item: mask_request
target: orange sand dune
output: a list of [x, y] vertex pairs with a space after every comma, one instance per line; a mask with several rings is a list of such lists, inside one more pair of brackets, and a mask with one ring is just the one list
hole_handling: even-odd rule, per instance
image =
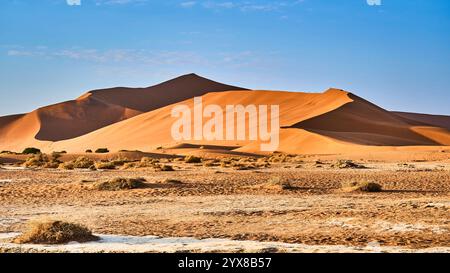
[[116, 88], [90, 91], [77, 99], [41, 108], [28, 114], [4, 117], [0, 117], [0, 140], [1, 146], [13, 148], [17, 146], [21, 146], [31, 142], [35, 139], [43, 141], [56, 141], [78, 137], [106, 126], [155, 109], [196, 96], [202, 95], [208, 92], [215, 91], [237, 90], [242, 88], [222, 84], [203, 78], [194, 74], [190, 74], [147, 88]]
[[[88, 149], [106, 147], [112, 151], [127, 150], [153, 151], [160, 147], [168, 148], [165, 152], [192, 153], [202, 145], [205, 153], [221, 153], [228, 154], [259, 153], [261, 144], [257, 141], [208, 141], [204, 140], [175, 142], [171, 135], [171, 127], [177, 119], [170, 116], [173, 106], [183, 104], [193, 109], [193, 96], [198, 96], [190, 79], [205, 81], [194, 74], [180, 78], [188, 88], [180, 92], [174, 92], [178, 79], [168, 82], [169, 92], [157, 86], [160, 97], [149, 96], [157, 109], [147, 111], [144, 101], [144, 95], [137, 100], [132, 99], [128, 100], [119, 89], [111, 91], [94, 91], [86, 94], [70, 104], [65, 103], [22, 116], [2, 118], [11, 121], [5, 126], [0, 124], [0, 149], [20, 150], [28, 146], [38, 147], [46, 151], [56, 151], [65, 150], [72, 153], [78, 153]], [[418, 120], [396, 113], [387, 111], [361, 98], [339, 89], [331, 89], [323, 93], [310, 93], [271, 91], [237, 90], [205, 93], [202, 97], [203, 105], [217, 104], [224, 109], [226, 105], [280, 105], [280, 142], [279, 151], [291, 153], [318, 154], [329, 154], [376, 151], [392, 151], [400, 148], [405, 149], [417, 150], [450, 145], [450, 133], [445, 125], [446, 117], [432, 118]], [[67, 121], [58, 123], [69, 123], [74, 120], [73, 116], [77, 116], [76, 121], [64, 127], [81, 134], [86, 128], [93, 131], [75, 138], [58, 141], [40, 141], [56, 134], [68, 138], [67, 132], [60, 130], [58, 126], [42, 126], [44, 118], [56, 118]], [[212, 82], [209, 89], [230, 87]], [[179, 100], [184, 96], [191, 96], [183, 101]], [[95, 124], [102, 127], [94, 131]], [[173, 104], [173, 97], [180, 101]], [[92, 111], [87, 116], [85, 111]]]
[[[225, 105], [234, 104], [246, 105], [251, 104], [280, 104], [280, 144], [279, 151], [294, 153], [344, 153], [354, 151], [380, 150], [385, 149], [395, 150], [395, 146], [440, 146], [449, 145], [448, 139], [450, 133], [446, 128], [412, 126], [400, 117], [345, 91], [335, 89], [331, 89], [323, 93], [278, 92], [274, 91], [240, 91], [209, 93], [203, 96], [203, 105], [215, 104], [220, 105], [224, 109]], [[170, 114], [174, 104], [129, 119], [106, 127], [75, 139], [55, 143], [50, 147], [57, 150], [62, 149], [74, 151], [80, 151], [88, 148], [107, 147], [112, 150], [129, 149], [134, 149], [146, 151], [161, 146], [167, 147], [179, 144], [172, 139], [170, 132], [172, 124], [176, 119], [172, 118]], [[258, 141], [190, 141], [190, 144], [227, 146], [235, 148], [237, 152], [258, 153], [260, 148]], [[180, 103], [193, 108], [193, 98]]]

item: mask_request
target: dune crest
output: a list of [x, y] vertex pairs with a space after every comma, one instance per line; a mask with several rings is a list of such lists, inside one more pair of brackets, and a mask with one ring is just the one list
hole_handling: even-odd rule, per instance
[[[30, 113], [23, 115], [0, 117], [0, 138], [3, 147], [15, 148], [20, 142], [24, 144], [33, 142], [34, 139], [42, 141], [52, 141], [52, 142], [74, 138], [137, 115], [177, 102], [196, 96], [200, 96], [208, 92], [214, 92], [232, 90], [242, 90], [242, 88], [223, 84], [193, 74], [189, 74], [146, 88], [128, 88], [122, 87], [89, 91], [76, 99], [40, 108]], [[17, 139], [10, 139], [11, 135]], [[33, 119], [35, 123], [29, 121]]]

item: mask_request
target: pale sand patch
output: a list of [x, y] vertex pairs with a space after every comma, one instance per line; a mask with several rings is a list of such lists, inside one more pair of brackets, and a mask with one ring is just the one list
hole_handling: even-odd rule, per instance
[[185, 237], [175, 238], [162, 238], [154, 236], [142, 236], [98, 235], [101, 239], [97, 242], [79, 243], [74, 242], [62, 245], [50, 245], [16, 244], [7, 242], [21, 233], [0, 233], [0, 248], [21, 248], [23, 251], [30, 250], [54, 252], [89, 253], [96, 252], [166, 252], [170, 253], [177, 252], [188, 252], [192, 251], [199, 252], [262, 252], [275, 249], [279, 252], [302, 253], [376, 253], [380, 252], [399, 253], [450, 253], [450, 247], [442, 247], [422, 249], [408, 249], [397, 247], [385, 247], [381, 246], [376, 242], [372, 242], [363, 247], [355, 247], [338, 245], [334, 246], [330, 245], [316, 245], [294, 244], [271, 242], [245, 241], [222, 239], [198, 239]]

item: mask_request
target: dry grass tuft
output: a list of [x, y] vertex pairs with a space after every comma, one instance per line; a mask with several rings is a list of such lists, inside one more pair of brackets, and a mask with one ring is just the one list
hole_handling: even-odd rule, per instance
[[341, 190], [345, 192], [381, 192], [383, 187], [379, 184], [373, 182], [361, 181], [358, 182], [352, 181], [348, 182], [343, 182], [341, 185]]
[[351, 160], [339, 160], [331, 167], [334, 167], [342, 169], [362, 169], [367, 168], [364, 166], [356, 163]]
[[137, 179], [129, 178], [115, 178], [109, 181], [97, 183], [93, 185], [94, 189], [110, 191], [125, 190], [143, 188], [146, 186], [144, 182], [147, 181], [143, 178], [135, 178]]
[[114, 162], [109, 161], [107, 162], [99, 162], [95, 163], [95, 168], [98, 169], [104, 169], [102, 170], [107, 169], [112, 170], [116, 168], [116, 164], [115, 166]]
[[170, 165], [160, 165], [159, 168], [159, 170], [164, 171], [175, 171], [173, 167]]
[[177, 185], [183, 184], [183, 182], [179, 180], [175, 179], [167, 179], [161, 182], [164, 184], [168, 184]]
[[190, 156], [186, 156], [184, 160], [186, 164], [187, 163], [200, 163], [202, 162], [202, 158], [191, 155]]
[[17, 237], [13, 239], [13, 243], [23, 244], [27, 243], [36, 244], [63, 244], [75, 241], [78, 242], [83, 242], [94, 241], [99, 239], [98, 237], [93, 235], [91, 231], [87, 228], [81, 225], [60, 221], [44, 221], [40, 222], [31, 222], [30, 225], [29, 230]]
[[87, 169], [91, 168], [94, 164], [94, 161], [90, 159], [89, 158], [84, 156], [81, 156], [74, 160], [73, 163], [74, 168]]

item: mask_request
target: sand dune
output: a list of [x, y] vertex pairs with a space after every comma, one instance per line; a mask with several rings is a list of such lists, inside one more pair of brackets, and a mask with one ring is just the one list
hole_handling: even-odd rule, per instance
[[[425, 127], [414, 126], [406, 122], [400, 117], [366, 101], [350, 93], [336, 89], [331, 89], [323, 93], [280, 92], [274, 91], [247, 91], [213, 92], [203, 96], [203, 105], [214, 104], [220, 105], [224, 109], [226, 104], [280, 104], [280, 151], [295, 153], [343, 153], [351, 151], [358, 151], [388, 149], [397, 146], [443, 146], [449, 144], [448, 139], [450, 133], [447, 129], [429, 126]], [[170, 112], [174, 104], [129, 119], [106, 127], [81, 137], [53, 144], [53, 149], [81, 150], [94, 147], [108, 147], [113, 150], [128, 149], [147, 150], [162, 146], [167, 147], [179, 144], [173, 140], [170, 134], [170, 130], [175, 119], [170, 116]], [[259, 152], [259, 141], [190, 141], [190, 144], [227, 146], [234, 148], [239, 152]], [[193, 107], [193, 98], [179, 103]]]
[[9, 116], [0, 118], [0, 135], [1, 147], [12, 148], [32, 143], [34, 139], [44, 141], [56, 141], [74, 138], [96, 130], [106, 126], [155, 109], [196, 96], [211, 92], [243, 89], [238, 87], [226, 85], [209, 80], [193, 74], [188, 74], [148, 88], [117, 88], [89, 91], [77, 99], [41, 108], [24, 115]]
[[391, 112], [405, 119], [405, 121], [411, 124], [411, 125], [424, 126], [433, 126], [445, 128], [449, 130], [450, 130], [450, 116], [438, 115], [419, 114], [415, 113], [395, 112]]
[[257, 153], [260, 149], [260, 141], [206, 141], [202, 140], [181, 142], [174, 141], [171, 135], [171, 127], [177, 118], [171, 118], [171, 110], [176, 105], [186, 105], [193, 109], [193, 97], [202, 95], [203, 105], [217, 104], [224, 109], [226, 105], [280, 105], [280, 142], [279, 151], [294, 153], [324, 154], [335, 153], [347, 153], [357, 151], [371, 151], [394, 150], [398, 147], [410, 147], [416, 150], [420, 147], [437, 147], [450, 145], [449, 117], [407, 113], [389, 112], [351, 93], [337, 89], [330, 89], [322, 93], [312, 93], [254, 90], [245, 90], [221, 84], [190, 74], [152, 87], [139, 89], [119, 88], [91, 91], [75, 100], [42, 108], [28, 114], [4, 117], [0, 118], [0, 149], [19, 151], [25, 147], [32, 146], [48, 151], [64, 150], [75, 153], [80, 153], [87, 149], [106, 147], [113, 151], [125, 149], [130, 150], [152, 151], [160, 147], [167, 147], [169, 151], [180, 153], [184, 152], [193, 153], [201, 146], [213, 147], [202, 152], [231, 154], [238, 153]]

